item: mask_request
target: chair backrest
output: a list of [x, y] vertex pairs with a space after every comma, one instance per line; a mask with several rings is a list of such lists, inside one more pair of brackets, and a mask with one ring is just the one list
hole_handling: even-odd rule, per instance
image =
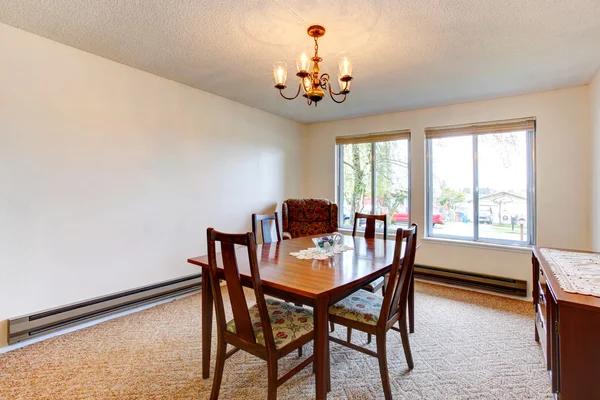
[[267, 349], [274, 349], [275, 345], [259, 272], [255, 239], [254, 234], [250, 232], [243, 234], [229, 234], [216, 231], [212, 228], [207, 229], [209, 268], [216, 308], [217, 325], [221, 335], [226, 329], [226, 318], [223, 299], [217, 273], [218, 265], [216, 247], [216, 242], [220, 242], [221, 246], [222, 265], [235, 323], [237, 337], [251, 344], [255, 344], [256, 340], [249, 313], [248, 308], [240, 278], [236, 253], [236, 245], [246, 247], [256, 300], [260, 316]]
[[[410, 285], [414, 269], [414, 264], [417, 240], [417, 225], [413, 223], [410, 228], [406, 229], [399, 228], [396, 234], [394, 255], [389, 279], [385, 293], [378, 324], [384, 325], [399, 313], [405, 313], [407, 306], [407, 299]], [[402, 243], [405, 238], [406, 242], [404, 257], [401, 257], [402, 251]], [[402, 264], [399, 263], [402, 258]]]
[[326, 199], [288, 199], [282, 203], [282, 225], [284, 236], [288, 235], [293, 238], [334, 232], [338, 230], [338, 205]]
[[252, 230], [256, 238], [258, 225], [259, 221], [261, 225], [262, 239], [263, 244], [274, 242], [272, 237], [271, 226], [271, 221], [274, 221], [275, 226], [276, 230], [277, 241], [281, 241], [281, 236], [279, 228], [278, 213], [274, 212], [273, 214], [252, 214]]
[[356, 235], [358, 220], [361, 219], [366, 219], [366, 224], [364, 236], [366, 238], [374, 238], [376, 229], [376, 220], [383, 221], [383, 234], [384, 239], [387, 239], [387, 214], [375, 215], [363, 214], [356, 212], [354, 218], [352, 237]]

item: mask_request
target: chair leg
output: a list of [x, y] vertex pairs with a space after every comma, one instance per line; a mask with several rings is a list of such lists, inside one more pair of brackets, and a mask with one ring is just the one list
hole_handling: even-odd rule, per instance
[[409, 321], [410, 333], [414, 333], [415, 328], [414, 323], [414, 276], [412, 276], [410, 284], [408, 294], [408, 309]]
[[278, 360], [274, 357], [267, 359], [268, 373], [268, 393], [267, 400], [276, 400], [277, 396], [277, 390], [278, 368]]
[[369, 332], [368, 335], [367, 333], [368, 337], [367, 343], [370, 344], [372, 340], [372, 336]]
[[210, 396], [211, 400], [217, 400], [219, 396], [220, 387], [222, 379], [224, 369], [224, 365], [226, 357], [226, 353], [227, 345], [224, 341], [219, 338], [217, 345], [217, 351], [216, 364], [213, 381], [213, 384]]
[[351, 340], [352, 332], [352, 328], [347, 327], [347, 342], [349, 342], [350, 344]]
[[404, 315], [399, 321], [399, 325], [402, 343], [404, 350], [407, 363], [410, 369], [414, 369], [414, 365], [411, 351], [409, 341], [407, 325], [406, 317]]
[[302, 346], [298, 348], [298, 357], [302, 357], [303, 353], [303, 348]]
[[330, 321], [330, 328], [331, 332], [334, 332], [335, 328], [335, 326], [334, 322]]
[[392, 400], [391, 389], [389, 379], [388, 367], [387, 363], [386, 342], [386, 338], [385, 334], [376, 337], [377, 347], [377, 352], [382, 382], [385, 398], [387, 400]]

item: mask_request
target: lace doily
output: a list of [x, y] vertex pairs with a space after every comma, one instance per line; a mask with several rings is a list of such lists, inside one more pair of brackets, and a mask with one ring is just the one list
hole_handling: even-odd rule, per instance
[[600, 254], [564, 251], [552, 249], [542, 248], [541, 253], [548, 263], [561, 288], [565, 291], [571, 293], [575, 293], [600, 297]]
[[299, 251], [300, 252], [292, 252], [289, 254], [299, 259], [303, 259], [307, 260], [311, 259], [318, 260], [324, 260], [335, 255], [343, 252], [349, 250], [353, 250], [353, 247], [345, 245], [335, 245], [335, 246], [325, 251], [322, 250], [315, 247]]

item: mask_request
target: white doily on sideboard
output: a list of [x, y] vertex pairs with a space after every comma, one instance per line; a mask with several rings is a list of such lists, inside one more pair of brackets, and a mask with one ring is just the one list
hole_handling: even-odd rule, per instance
[[289, 254], [299, 259], [311, 260], [309, 259], [318, 260], [324, 260], [329, 258], [335, 255], [349, 250], [353, 250], [353, 247], [345, 245], [335, 245], [335, 246], [326, 251], [324, 251], [315, 247], [298, 251], [300, 252], [292, 252]]
[[600, 297], [600, 254], [564, 251], [546, 248], [542, 248], [541, 253], [548, 263], [561, 288], [565, 291], [571, 293], [575, 293]]

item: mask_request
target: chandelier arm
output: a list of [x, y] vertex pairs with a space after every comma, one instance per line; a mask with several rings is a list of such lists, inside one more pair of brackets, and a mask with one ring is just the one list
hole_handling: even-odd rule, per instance
[[[328, 89], [331, 98], [335, 103], [339, 104], [343, 103], [346, 99], [347, 93], [343, 93], [341, 92], [337, 93], [332, 91], [330, 82], [328, 82]], [[336, 100], [334, 96], [338, 96], [343, 94], [343, 96], [344, 96], [341, 101]]]
[[[341, 95], [346, 95], [349, 93], [347, 92], [343, 92], [347, 89], [342, 89], [340, 92], [334, 92], [331, 87], [332, 87], [329, 74], [325, 73], [321, 76], [321, 83], [320, 85], [322, 89], [326, 89], [329, 91], [330, 95], [340, 96]], [[347, 88], [348, 83], [346, 83], [346, 88]]]
[[327, 89], [327, 85], [329, 82], [329, 86], [331, 86], [330, 83], [330, 77], [328, 73], [325, 73], [321, 75], [320, 80], [320, 87], [323, 89]]
[[283, 93], [283, 89], [279, 89], [280, 93], [280, 94], [284, 99], [288, 100], [292, 100], [296, 99], [299, 95], [300, 94], [301, 86], [302, 82], [301, 81], [298, 87], [298, 90], [295, 96], [291, 97], [286, 97]]

